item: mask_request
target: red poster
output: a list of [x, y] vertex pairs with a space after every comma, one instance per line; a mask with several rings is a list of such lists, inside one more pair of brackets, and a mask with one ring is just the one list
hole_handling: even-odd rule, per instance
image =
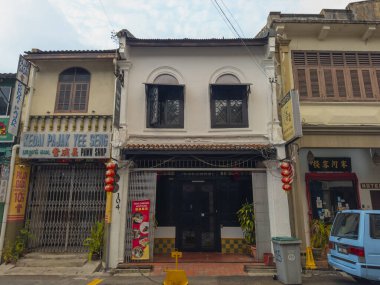
[[132, 229], [133, 233], [132, 248], [132, 260], [149, 260], [149, 218], [150, 204], [150, 200], [142, 200], [140, 201], [132, 201]]

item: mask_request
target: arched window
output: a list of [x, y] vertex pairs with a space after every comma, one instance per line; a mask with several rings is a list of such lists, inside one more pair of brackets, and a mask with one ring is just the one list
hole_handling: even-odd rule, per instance
[[161, 74], [154, 79], [153, 84], [146, 84], [147, 108], [147, 128], [183, 128], [184, 124], [184, 86], [179, 84], [178, 80], [173, 76], [169, 74]]
[[55, 112], [86, 112], [88, 105], [88, 99], [90, 80], [90, 73], [82, 68], [75, 67], [64, 70], [59, 76], [59, 80], [56, 101], [55, 108]]
[[212, 128], [237, 128], [248, 127], [248, 95], [250, 91], [250, 85], [242, 83], [240, 81], [234, 74], [223, 74], [216, 79], [215, 84], [211, 84], [210, 88], [211, 96], [211, 100], [210, 104], [211, 110], [211, 124]]

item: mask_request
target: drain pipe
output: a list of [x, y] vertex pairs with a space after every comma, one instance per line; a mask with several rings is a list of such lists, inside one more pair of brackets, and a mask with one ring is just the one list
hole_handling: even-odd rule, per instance
[[14, 170], [17, 152], [20, 146], [21, 145], [17, 144], [12, 147], [12, 153], [10, 166], [10, 170], [7, 188], [6, 197], [6, 201], [4, 207], [4, 211], [3, 218], [1, 226], [0, 241], [0, 259], [1, 259], [3, 251], [4, 244], [5, 238], [5, 234], [7, 222], [8, 211], [10, 202], [11, 192], [12, 187]]

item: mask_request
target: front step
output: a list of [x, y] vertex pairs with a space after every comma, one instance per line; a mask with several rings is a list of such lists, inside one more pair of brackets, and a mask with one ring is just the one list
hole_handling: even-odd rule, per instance
[[16, 267], [81, 267], [85, 265], [87, 261], [87, 256], [83, 254], [59, 254], [41, 253], [33, 252], [35, 253], [30, 253], [26, 255], [22, 258], [16, 263]]
[[244, 272], [248, 273], [248, 275], [255, 276], [272, 276], [276, 274], [276, 267], [274, 266], [269, 266], [262, 264], [257, 264], [253, 265], [244, 265]]
[[116, 274], [125, 274], [138, 273], [142, 274], [151, 273], [153, 270], [153, 265], [141, 264], [130, 264], [120, 263], [122, 264], [118, 264], [117, 268], [113, 270], [113, 273]]

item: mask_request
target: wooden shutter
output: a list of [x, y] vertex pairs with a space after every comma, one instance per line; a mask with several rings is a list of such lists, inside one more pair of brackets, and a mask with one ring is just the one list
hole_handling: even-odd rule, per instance
[[330, 69], [325, 69], [324, 72], [324, 79], [325, 93], [326, 97], [334, 97], [334, 86], [332, 74], [332, 70]]
[[361, 71], [362, 75], [363, 82], [364, 88], [364, 92], [365, 92], [364, 96], [367, 98], [374, 98], [373, 90], [372, 85], [370, 70], [363, 70]]
[[319, 82], [318, 69], [311, 69], [309, 70], [310, 74], [310, 84], [311, 94], [313, 98], [315, 98], [320, 97]]
[[345, 78], [345, 74], [343, 69], [338, 69], [335, 71], [337, 83], [337, 89], [339, 98], [343, 98], [347, 97], [346, 85]]
[[307, 90], [306, 75], [305, 69], [298, 69], [297, 72], [298, 85], [298, 89], [300, 97], [302, 97], [307, 98], [308, 94]]
[[361, 96], [360, 87], [358, 71], [359, 70], [353, 69], [351, 70], [350, 70], [351, 88], [352, 92], [352, 96], [355, 98], [360, 98]]

